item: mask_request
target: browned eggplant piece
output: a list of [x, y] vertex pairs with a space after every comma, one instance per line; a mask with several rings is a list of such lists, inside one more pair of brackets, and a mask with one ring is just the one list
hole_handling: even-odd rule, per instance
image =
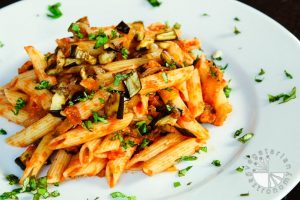
[[130, 76], [126, 79], [123, 81], [126, 87], [126, 93], [127, 93], [126, 97], [131, 98], [137, 94], [138, 94], [138, 93], [141, 89], [142, 88], [140, 80], [137, 72], [135, 71], [134, 71], [131, 76]]
[[127, 34], [129, 33], [130, 29], [130, 27], [123, 21], [121, 21], [116, 27], [116, 29], [120, 32]]
[[110, 97], [105, 105], [105, 108], [104, 108], [106, 116], [111, 117], [117, 116], [118, 119], [123, 119], [124, 107], [124, 92], [120, 91], [114, 91]]
[[15, 159], [15, 163], [23, 170], [27, 169], [26, 168], [26, 162], [30, 160], [36, 148], [36, 146], [34, 145], [32, 145], [28, 147], [25, 152], [23, 152], [20, 156]]

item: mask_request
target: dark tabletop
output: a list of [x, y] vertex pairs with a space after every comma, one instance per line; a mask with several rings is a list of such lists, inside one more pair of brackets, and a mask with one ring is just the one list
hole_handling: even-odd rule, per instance
[[[300, 0], [238, 0], [253, 7], [257, 9], [266, 14], [277, 21], [281, 24], [297, 37], [299, 40], [300, 38]], [[294, 200], [299, 199], [300, 193], [300, 184], [299, 184], [283, 199], [286, 200]], [[14, 2], [19, 1], [17, 0], [0, 0], [0, 8], [1, 8]]]

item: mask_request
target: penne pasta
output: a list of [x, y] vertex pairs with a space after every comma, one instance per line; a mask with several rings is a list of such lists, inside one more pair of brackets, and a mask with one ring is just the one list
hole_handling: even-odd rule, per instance
[[34, 70], [30, 70], [28, 71], [27, 71], [16, 76], [18, 80], [36, 80], [37, 78], [36, 74], [35, 74]]
[[187, 87], [187, 81], [186, 81], [184, 82], [183, 82], [179, 84], [174, 86], [174, 87], [180, 91], [182, 99], [186, 102], [190, 101], [189, 100], [189, 95]]
[[62, 135], [59, 136], [53, 139], [49, 145], [50, 148], [55, 149], [59, 149], [74, 146], [85, 143], [92, 140], [105, 136], [116, 131], [121, 130], [129, 125], [132, 120], [133, 116], [133, 114], [129, 113], [125, 115], [124, 115], [123, 119], [120, 120], [116, 119], [106, 120], [109, 122], [106, 124], [103, 123], [93, 124], [93, 128], [92, 130], [88, 130], [84, 128], [81, 127], [81, 126], [71, 130]]
[[81, 165], [84, 165], [89, 163], [94, 159], [95, 155], [95, 151], [98, 147], [100, 144], [102, 139], [100, 138], [101, 139], [96, 139], [88, 142], [82, 145], [81, 149], [80, 147], [79, 158]]
[[144, 64], [148, 63], [149, 60], [146, 58], [135, 58], [133, 59], [123, 60], [110, 63], [103, 66], [102, 68], [108, 71], [111, 71], [118, 72], [130, 69], [135, 69]]
[[15, 106], [18, 99], [20, 98], [24, 100], [26, 103], [28, 99], [28, 96], [26, 94], [16, 91], [8, 89], [4, 89], [4, 92], [5, 96], [11, 105], [12, 104], [14, 106]]
[[50, 114], [47, 114], [47, 115], [28, 127], [13, 135], [7, 138], [6, 141], [9, 144], [13, 146], [22, 147], [28, 146], [37, 140], [41, 138], [51, 131], [61, 122], [61, 118], [54, 117]]
[[[124, 170], [127, 163], [133, 154], [136, 148], [136, 146], [131, 147], [130, 145], [125, 151], [125, 153], [124, 155], [113, 160], [109, 160], [106, 167], [106, 173], [105, 173], [108, 183], [111, 188], [115, 186], [119, 180]], [[136, 144], [137, 144], [137, 140], [133, 138], [126, 138], [128, 141], [128, 139], [132, 141]]]
[[52, 85], [56, 85], [57, 81], [55, 77], [54, 76], [50, 76], [45, 73], [45, 69], [47, 68], [47, 63], [45, 57], [41, 52], [37, 51], [34, 47], [30, 46], [25, 46], [27, 47], [24, 47], [33, 65], [34, 71], [40, 82], [41, 81], [47, 81]]
[[[187, 67], [169, 71], [157, 73], [158, 74], [151, 75], [141, 79], [142, 88], [140, 92], [140, 94], [146, 94], [160, 90], [165, 88], [174, 86], [179, 84], [185, 81], [191, 77], [194, 67], [192, 66], [188, 67]], [[164, 79], [163, 75], [166, 74]]]
[[105, 136], [104, 140], [101, 142], [99, 146], [95, 149], [94, 153], [93, 153], [95, 157], [101, 158], [105, 157], [105, 153], [109, 152], [110, 151], [115, 151], [119, 149], [120, 147], [120, 140], [116, 139], [113, 139], [114, 134], [110, 134], [106, 136]]
[[62, 182], [63, 180], [63, 173], [67, 167], [71, 159], [72, 155], [68, 153], [64, 150], [58, 150], [55, 156], [52, 161], [52, 163], [47, 173], [47, 182], [52, 184], [55, 183]]
[[183, 156], [188, 156], [194, 154], [196, 150], [197, 150], [204, 144], [200, 142], [195, 138], [191, 138], [183, 141], [173, 146], [165, 151], [164, 151], [151, 159], [145, 162], [143, 166], [143, 172], [148, 175], [151, 176], [166, 170], [167, 169], [171, 167], [175, 164], [176, 164], [176, 160], [182, 157]]
[[127, 163], [126, 168], [128, 169], [130, 168], [139, 162], [144, 162], [150, 159], [169, 148], [172, 146], [177, 144], [183, 141], [186, 137], [182, 135], [177, 131], [177, 132], [170, 133], [166, 136], [161, 138], [157, 141], [151, 145], [140, 152], [134, 155], [134, 157]]
[[41, 169], [44, 165], [47, 159], [49, 158], [53, 151], [47, 146], [53, 137], [52, 133], [48, 133], [50, 134], [45, 135], [37, 147], [32, 156], [30, 160], [26, 165], [26, 169], [25, 169], [23, 174], [20, 180], [21, 185], [23, 182], [27, 177], [34, 176], [36, 177], [39, 173]]

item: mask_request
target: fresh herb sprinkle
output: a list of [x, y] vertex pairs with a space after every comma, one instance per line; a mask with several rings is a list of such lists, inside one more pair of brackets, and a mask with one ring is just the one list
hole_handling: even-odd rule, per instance
[[285, 76], [290, 79], [293, 79], [293, 76], [285, 70], [284, 69]]
[[238, 141], [242, 142], [240, 143], [245, 143], [249, 141], [254, 135], [253, 133], [248, 133], [243, 136], [239, 138], [238, 137]]
[[0, 135], [7, 135], [7, 131], [2, 128], [0, 130]]
[[181, 183], [179, 182], [174, 182], [173, 184], [174, 188], [181, 186]]
[[56, 19], [62, 16], [63, 15], [61, 11], [60, 10], [61, 3], [58, 2], [58, 3], [51, 5], [48, 6], [48, 10], [50, 13], [51, 14], [47, 14], [47, 16], [53, 19]]
[[288, 93], [282, 93], [274, 96], [269, 94], [268, 97], [270, 103], [275, 102], [281, 100], [279, 103], [280, 104], [285, 103], [291, 100], [296, 98], [296, 87], [293, 87], [291, 91]]
[[147, 0], [151, 5], [153, 7], [159, 7], [161, 4], [162, 3], [157, 0]]
[[221, 164], [220, 160], [213, 160], [211, 164], [217, 167], [220, 167], [221, 165]]
[[189, 166], [183, 169], [178, 171], [178, 176], [180, 177], [185, 176], [188, 171], [193, 167], [191, 166]]

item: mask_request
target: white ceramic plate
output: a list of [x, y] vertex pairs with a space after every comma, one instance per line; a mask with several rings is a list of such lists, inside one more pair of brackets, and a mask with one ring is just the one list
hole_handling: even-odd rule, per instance
[[[128, 173], [123, 175], [118, 185], [113, 189], [109, 189], [105, 179], [93, 178], [82, 178], [64, 183], [58, 188], [61, 193], [60, 199], [93, 199], [98, 196], [102, 199], [110, 199], [109, 194], [114, 191], [120, 191], [127, 194], [136, 195], [138, 199], [241, 199], [240, 194], [250, 192], [250, 199], [281, 199], [300, 181], [300, 152], [298, 146], [300, 139], [300, 131], [299, 114], [300, 102], [299, 98], [284, 104], [268, 103], [267, 94], [277, 94], [283, 92], [289, 92], [293, 86], [300, 88], [299, 76], [300, 50], [299, 41], [285, 29], [273, 20], [257, 11], [236, 1], [222, 0], [192, 0], [188, 1], [178, 0], [164, 0], [161, 6], [153, 9], [145, 0], [117, 1], [119, 0], [99, 1], [95, 0], [75, 1], [68, 0], [62, 2], [63, 17], [55, 20], [46, 17], [47, 5], [56, 3], [57, 1], [43, 0], [30, 0], [17, 3], [0, 10], [0, 39], [5, 45], [0, 51], [0, 81], [2, 85], [8, 82], [17, 72], [17, 68], [28, 59], [23, 49], [24, 45], [32, 45], [45, 52], [54, 50], [56, 38], [68, 36], [67, 29], [70, 23], [83, 16], [88, 16], [92, 25], [97, 26], [116, 24], [122, 20], [129, 22], [138, 20], [142, 20], [147, 24], [158, 21], [172, 23], [177, 22], [181, 23], [184, 37], [198, 37], [202, 42], [204, 51], [209, 55], [216, 50], [222, 50], [224, 54], [222, 64], [230, 64], [225, 74], [227, 79], [232, 79], [231, 86], [233, 90], [230, 97], [233, 106], [233, 110], [223, 127], [206, 126], [210, 130], [211, 136], [208, 146], [208, 153], [200, 153], [198, 161], [181, 163], [179, 167], [193, 166], [186, 176], [180, 178], [174, 173], [165, 173], [152, 177], [148, 177], [141, 173]], [[6, 145], [4, 139], [8, 136], [0, 136], [0, 171], [2, 175], [0, 181], [0, 193], [10, 189], [3, 175], [13, 173], [20, 176], [22, 172], [13, 161], [23, 150]], [[255, 155], [267, 159], [266, 150], [270, 156], [269, 173], [248, 173], [257, 168], [261, 161], [254, 167]], [[234, 131], [243, 127], [245, 133], [250, 132], [256, 133], [254, 137], [248, 144], [242, 144], [233, 138]], [[10, 136], [22, 128], [0, 118], [0, 128], [5, 128]], [[261, 68], [267, 71], [263, 83], [255, 83], [254, 78]], [[235, 168], [242, 165], [248, 165], [247, 174], [235, 172]], [[222, 162], [222, 166], [218, 168], [210, 164], [214, 159], [218, 159]], [[294, 79], [290, 80], [285, 77], [284, 69], [294, 75]], [[174, 181], [180, 181], [183, 186], [176, 188], [172, 187]], [[234, 25], [240, 29], [241, 34], [237, 35], [233, 34]], [[245, 158], [247, 154], [251, 155], [251, 161]], [[240, 22], [233, 21], [233, 17], [238, 17]], [[277, 190], [274, 190], [274, 183], [278, 183]], [[207, 12], [210, 16], [201, 16]], [[187, 186], [188, 181], [193, 183]]]

